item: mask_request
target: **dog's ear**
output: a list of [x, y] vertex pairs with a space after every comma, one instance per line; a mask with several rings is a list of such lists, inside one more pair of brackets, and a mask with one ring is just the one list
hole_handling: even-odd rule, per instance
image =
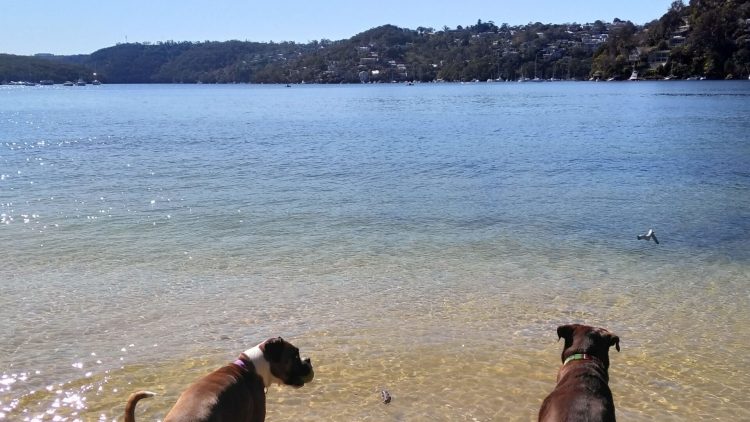
[[566, 343], [571, 342], [572, 342], [572, 339], [574, 331], [574, 326], [572, 325], [564, 325], [557, 328], [558, 340], [562, 338], [566, 339]]
[[613, 344], [615, 346], [617, 351], [620, 352], [620, 347], [619, 342], [620, 340], [618, 336], [612, 334], [610, 335], [609, 336], [609, 346], [610, 348]]
[[284, 340], [280, 337], [267, 340], [263, 345], [263, 349], [262, 350], [265, 357], [271, 362], [278, 362], [281, 360], [284, 349]]

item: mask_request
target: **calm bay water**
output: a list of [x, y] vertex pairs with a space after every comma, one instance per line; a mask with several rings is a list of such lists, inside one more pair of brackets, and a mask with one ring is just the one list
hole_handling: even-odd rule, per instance
[[[338, 86], [168, 86], [0, 87], [0, 320], [0, 420], [111, 420], [119, 417], [130, 392], [146, 388], [160, 394], [138, 405], [140, 421], [162, 418], [185, 385], [269, 336], [281, 335], [298, 345], [316, 366], [316, 381], [300, 390], [273, 387], [269, 391], [269, 420], [534, 420], [542, 399], [554, 386], [560, 350], [555, 328], [574, 321], [607, 327], [621, 336], [622, 353], [611, 351], [610, 383], [621, 420], [750, 420], [750, 358], [747, 352], [750, 320], [750, 82], [588, 83]], [[651, 226], [662, 244], [635, 240]], [[392, 404], [378, 403], [382, 387], [392, 392]]]

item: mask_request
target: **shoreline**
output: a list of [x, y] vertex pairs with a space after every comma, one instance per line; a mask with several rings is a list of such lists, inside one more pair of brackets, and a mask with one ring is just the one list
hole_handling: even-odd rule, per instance
[[[165, 85], [185, 86], [190, 85], [206, 85], [211, 86], [220, 85], [224, 86], [239, 85], [264, 86], [278, 86], [285, 87], [309, 85], [314, 86], [329, 86], [344, 85], [348, 86], [371, 85], [420, 85], [443, 84], [451, 85], [472, 84], [486, 84], [519, 83], [527, 84], [573, 82], [691, 82], [733, 82], [746, 81], [746, 79], [710, 79], [706, 78], [696, 79], [688, 78], [684, 79], [674, 78], [667, 79], [661, 78], [641, 78], [637, 80], [629, 80], [625, 76], [621, 79], [607, 80], [581, 80], [573, 79], [541, 80], [537, 81], [531, 80], [524, 81], [516, 80], [502, 80], [482, 81], [478, 80], [464, 81], [447, 81], [435, 80], [426, 82], [418, 81], [409, 81], [375, 82], [361, 83], [357, 82], [345, 83], [255, 83], [248, 82], [212, 83], [193, 82], [179, 83], [112, 83], [88, 84], [84, 86], [94, 86], [99, 87], [105, 85], [119, 86], [138, 85], [152, 86]], [[49, 84], [21, 81], [10, 81], [6, 83], [0, 83], [0, 86], [32, 87], [40, 87], [49, 86], [54, 87], [65, 86], [62, 82]], [[80, 88], [80, 86], [66, 86], [66, 88]]]

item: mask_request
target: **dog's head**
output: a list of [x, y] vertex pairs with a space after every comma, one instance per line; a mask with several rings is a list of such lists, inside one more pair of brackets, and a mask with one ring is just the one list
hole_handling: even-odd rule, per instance
[[284, 384], [296, 387], [301, 387], [306, 383], [313, 381], [314, 373], [310, 358], [301, 359], [298, 348], [279, 337], [267, 340], [259, 345], [265, 359], [269, 363], [271, 374], [278, 379]]
[[609, 363], [608, 352], [610, 347], [614, 345], [617, 351], [620, 351], [619, 340], [618, 336], [605, 329], [578, 324], [570, 324], [557, 327], [557, 335], [566, 341], [562, 353], [561, 358], [563, 362], [570, 356], [576, 354], [588, 354], [598, 359], [604, 364], [605, 368], [609, 368]]

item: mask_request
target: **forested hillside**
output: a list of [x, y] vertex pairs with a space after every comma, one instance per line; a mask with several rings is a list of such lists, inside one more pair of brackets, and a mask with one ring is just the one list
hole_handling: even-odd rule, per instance
[[56, 81], [75, 80], [80, 76], [89, 74], [88, 68], [82, 65], [54, 62], [44, 58], [0, 54], [0, 82], [19, 81], [30, 81], [51, 80]]
[[689, 4], [676, 0], [662, 17], [641, 26], [616, 18], [611, 22], [550, 24], [536, 23], [514, 26], [479, 20], [473, 25], [437, 29], [421, 27], [410, 29], [386, 25], [368, 30], [345, 40], [323, 40], [306, 43], [261, 43], [244, 41], [128, 43], [102, 49], [88, 55], [46, 57], [0, 56], [0, 80], [39, 80], [91, 79], [94, 73], [106, 83], [341, 83], [442, 80], [446, 81], [552, 79], [626, 79], [634, 70], [643, 78], [655, 79], [701, 77], [712, 79], [747, 78], [750, 71], [750, 0], [691, 0]]

